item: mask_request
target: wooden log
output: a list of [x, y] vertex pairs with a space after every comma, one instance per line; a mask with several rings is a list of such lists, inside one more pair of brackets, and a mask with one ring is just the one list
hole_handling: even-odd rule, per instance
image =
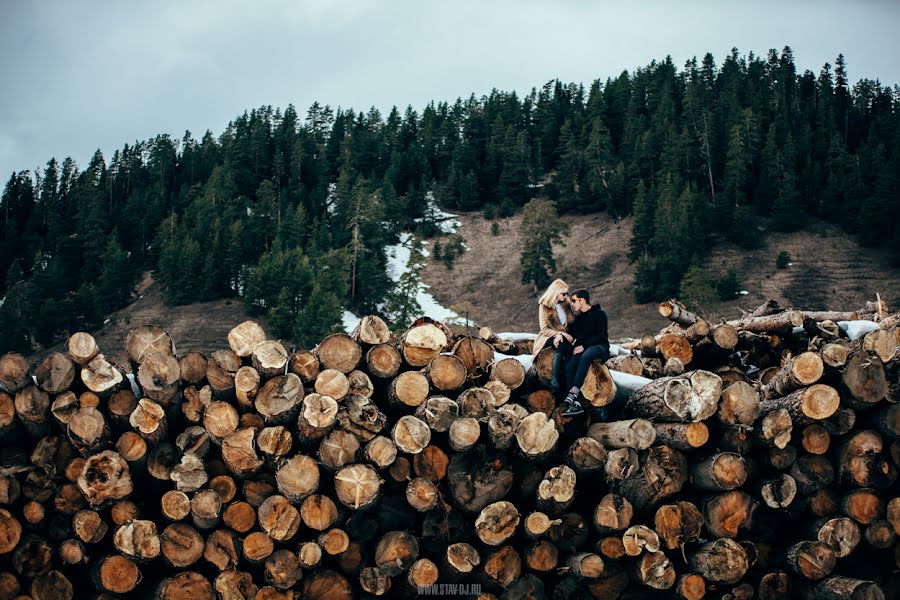
[[791, 358], [784, 366], [763, 389], [763, 395], [764, 399], [783, 397], [800, 388], [812, 385], [820, 379], [824, 372], [824, 366], [821, 357], [813, 352], [805, 352]]
[[427, 479], [422, 477], [418, 477], [411, 480], [407, 486], [405, 496], [408, 504], [417, 511], [422, 512], [428, 511], [436, 507], [438, 502], [438, 490], [434, 483]]
[[615, 382], [609, 372], [608, 368], [600, 360], [594, 360], [587, 372], [584, 382], [581, 387], [581, 394], [590, 406], [598, 408], [608, 405], [615, 399], [617, 388]]
[[596, 440], [590, 437], [582, 437], [575, 440], [566, 453], [566, 464], [572, 468], [578, 474], [583, 474], [600, 471], [604, 468], [607, 461], [607, 452], [604, 446]]
[[141, 364], [148, 354], [156, 353], [175, 356], [175, 347], [170, 335], [160, 327], [152, 325], [146, 325], [132, 329], [126, 334], [125, 343], [125, 348], [131, 361], [135, 364]]
[[311, 600], [348, 600], [352, 599], [354, 593], [348, 581], [341, 574], [328, 570], [319, 570], [304, 581], [301, 587], [301, 597]]
[[504, 588], [508, 587], [521, 576], [522, 569], [521, 556], [512, 546], [506, 545], [487, 556], [482, 569], [484, 575], [488, 580], [494, 584]]
[[457, 402], [448, 398], [441, 396], [432, 396], [416, 408], [415, 416], [422, 420], [435, 432], [444, 432], [448, 431], [452, 423], [459, 415], [459, 407]]
[[251, 564], [261, 564], [271, 555], [274, 550], [274, 543], [271, 537], [263, 531], [256, 531], [251, 533], [244, 538], [242, 550], [244, 559]]
[[109, 529], [108, 525], [96, 511], [85, 509], [75, 514], [72, 519], [72, 529], [78, 539], [87, 544], [95, 544], [101, 541], [105, 536]]
[[819, 424], [814, 423], [806, 426], [803, 430], [801, 436], [801, 443], [804, 449], [810, 454], [821, 455], [826, 453], [830, 446], [830, 435], [825, 427]]
[[640, 466], [637, 452], [633, 449], [629, 448], [622, 448], [612, 450], [608, 452], [605, 470], [608, 480], [624, 480], [630, 477]]
[[614, 356], [605, 362], [607, 367], [612, 370], [626, 373], [638, 376], [642, 376], [644, 369], [644, 365], [639, 357], [633, 355]]
[[656, 437], [656, 430], [651, 422], [643, 419], [632, 419], [622, 421], [595, 423], [588, 428], [587, 436], [597, 441], [607, 448], [633, 448], [637, 450], [645, 450], [654, 444]]
[[845, 440], [838, 450], [837, 458], [838, 478], [841, 483], [879, 489], [886, 489], [897, 480], [897, 468], [882, 454], [884, 446], [882, 437], [873, 430], [864, 430], [857, 432]]
[[742, 486], [748, 477], [748, 469], [744, 460], [740, 455], [729, 452], [725, 452], [712, 455], [691, 464], [691, 483], [696, 489], [715, 491], [731, 490]]
[[864, 533], [864, 537], [867, 543], [871, 546], [878, 549], [885, 549], [892, 548], [896, 539], [896, 535], [890, 523], [886, 520], [876, 520], [867, 526]]
[[265, 420], [266, 424], [279, 425], [285, 425], [295, 420], [300, 411], [304, 395], [303, 386], [300, 378], [292, 373], [272, 378], [266, 382], [257, 394], [254, 405], [257, 411]]
[[815, 539], [828, 545], [834, 552], [836, 558], [843, 558], [849, 556], [859, 544], [862, 538], [862, 534], [860, 528], [855, 521], [847, 517], [824, 517], [813, 522], [809, 532]]
[[885, 398], [888, 391], [888, 385], [885, 373], [884, 366], [881, 361], [866, 352], [862, 351], [853, 354], [843, 371], [841, 379], [842, 387], [847, 392], [846, 401], [851, 408], [862, 409], [870, 408]]
[[789, 310], [768, 315], [749, 316], [739, 320], [726, 322], [730, 325], [734, 327], [739, 331], [748, 331], [753, 333], [764, 334], [770, 333], [781, 334], [787, 334], [791, 332], [793, 328], [802, 326], [804, 321], [802, 313], [798, 311]]
[[242, 550], [242, 545], [240, 540], [234, 532], [219, 529], [212, 532], [207, 539], [203, 555], [204, 559], [214, 567], [220, 571], [224, 571], [228, 569], [234, 569], [240, 561]]
[[253, 581], [252, 575], [249, 573], [235, 570], [227, 570], [219, 573], [214, 583], [215, 592], [221, 600], [253, 600], [256, 596], [259, 588]]
[[350, 391], [350, 381], [346, 374], [333, 369], [326, 369], [321, 371], [315, 380], [315, 392], [323, 396], [327, 396], [339, 401], [346, 397]]
[[451, 576], [467, 575], [473, 572], [481, 563], [481, 558], [477, 550], [469, 544], [464, 542], [458, 542], [448, 545], [444, 557], [446, 569]]
[[193, 351], [185, 354], [178, 360], [182, 383], [189, 385], [199, 385], [204, 381], [208, 367], [208, 362], [206, 356], [199, 352]]
[[455, 454], [451, 457], [447, 471], [447, 484], [453, 501], [464, 511], [471, 513], [479, 513], [486, 505], [504, 498], [512, 486], [514, 476], [507, 466], [504, 457], [487, 453], [483, 446], [479, 446], [471, 452], [463, 454]]
[[634, 557], [640, 555], [645, 551], [649, 553], [660, 551], [660, 540], [658, 535], [651, 529], [644, 525], [633, 525], [626, 530], [622, 535], [623, 546], [625, 550], [626, 555]]
[[741, 530], [747, 530], [751, 527], [753, 516], [759, 504], [756, 500], [741, 490], [733, 490], [717, 495], [708, 497], [702, 504], [702, 511], [706, 528], [715, 536], [721, 538], [735, 538]]
[[199, 533], [192, 527], [184, 523], [173, 523], [164, 529], [160, 537], [160, 548], [164, 559], [171, 567], [180, 568], [192, 566], [201, 557], [205, 546], [205, 542]]
[[555, 515], [562, 513], [571, 505], [575, 498], [576, 474], [572, 469], [564, 465], [549, 469], [539, 484], [537, 490], [537, 507], [548, 514]]
[[424, 369], [424, 373], [431, 385], [437, 390], [444, 392], [452, 392], [457, 390], [465, 383], [467, 376], [467, 371], [466, 366], [460, 358], [454, 355], [441, 354], [434, 357]]
[[385, 344], [390, 340], [391, 334], [390, 330], [384, 320], [377, 316], [368, 315], [362, 317], [349, 335], [354, 340], [367, 346], [374, 346], [378, 344]]
[[16, 414], [25, 431], [32, 437], [42, 437], [47, 434], [49, 425], [50, 401], [48, 394], [36, 386], [28, 385], [16, 392], [14, 404]]
[[167, 434], [167, 419], [164, 409], [158, 404], [150, 400], [141, 399], [129, 418], [130, 425], [147, 441], [150, 446], [156, 446]]
[[235, 375], [242, 365], [239, 357], [233, 350], [219, 350], [212, 352], [208, 360], [206, 377], [213, 395], [217, 398], [225, 400], [231, 399], [235, 394]]
[[379, 469], [383, 469], [388, 467], [396, 460], [398, 452], [397, 446], [391, 439], [384, 436], [375, 436], [366, 446], [364, 450], [365, 459], [372, 463]]
[[274, 552], [264, 561], [264, 578], [266, 582], [277, 590], [282, 591], [286, 591], [292, 589], [300, 580], [302, 576], [302, 571], [296, 554], [290, 550], [286, 549], [282, 549]]
[[387, 380], [396, 376], [402, 364], [402, 358], [398, 350], [393, 346], [387, 343], [383, 343], [371, 347], [367, 352], [365, 359], [367, 372], [372, 376], [381, 379]]
[[326, 369], [334, 369], [346, 374], [356, 369], [362, 357], [362, 350], [359, 344], [348, 335], [341, 333], [337, 333], [328, 336], [321, 341], [315, 349], [315, 353], [322, 367]]
[[316, 393], [311, 393], [303, 399], [297, 422], [297, 431], [301, 443], [309, 445], [322, 438], [329, 433], [337, 421], [338, 411], [338, 403], [333, 397]]
[[686, 600], [701, 600], [706, 594], [706, 582], [700, 575], [690, 573], [679, 576], [674, 587], [675, 591], [679, 598]]
[[298, 376], [304, 384], [314, 381], [318, 374], [321, 368], [320, 362], [314, 352], [308, 351], [302, 351], [292, 354], [288, 366], [289, 372]]
[[228, 505], [225, 509], [222, 517], [223, 523], [238, 533], [245, 534], [256, 524], [256, 513], [252, 505], [246, 502], [240, 501]]
[[630, 476], [620, 481], [614, 481], [610, 483], [610, 490], [626, 497], [638, 511], [646, 509], [655, 505], [667, 497], [680, 491], [688, 476], [686, 459], [682, 453], [666, 446], [655, 446], [640, 456], [640, 468]]
[[874, 490], [865, 488], [850, 491], [841, 501], [841, 508], [843, 513], [862, 525], [867, 525], [882, 517], [885, 512], [885, 503], [881, 496]]
[[814, 597], [823, 600], [882, 600], [886, 597], [879, 585], [871, 581], [860, 580], [842, 576], [832, 576], [824, 579], [815, 586], [812, 591]]
[[416, 371], [407, 371], [402, 373], [392, 380], [389, 390], [389, 397], [392, 402], [401, 407], [407, 407], [414, 408], [419, 406], [427, 399], [429, 392], [429, 382], [427, 377], [421, 373]]
[[552, 375], [552, 367], [556, 353], [556, 349], [551, 346], [546, 346], [535, 356], [530, 367], [527, 372], [527, 377], [539, 385], [545, 387], [549, 386]]
[[392, 581], [385, 571], [377, 567], [365, 567], [360, 571], [359, 578], [359, 583], [363, 591], [374, 596], [382, 596], [387, 594], [390, 590]]
[[738, 381], [727, 386], [722, 393], [721, 403], [719, 403], [718, 414], [719, 420], [728, 425], [741, 425], [752, 426], [756, 421], [760, 413], [760, 394], [754, 387], [744, 381]]
[[420, 558], [408, 569], [407, 582], [411, 589], [418, 590], [432, 586], [437, 582], [440, 575], [439, 567], [432, 561], [426, 558]]
[[383, 431], [387, 421], [386, 416], [371, 399], [360, 396], [350, 396], [342, 402], [343, 407], [339, 408], [338, 417], [338, 422], [341, 428], [352, 433], [362, 441], [368, 441]]
[[828, 369], [839, 369], [845, 366], [849, 358], [849, 351], [845, 343], [830, 343], [824, 345], [820, 351], [820, 355], [824, 366]]
[[684, 327], [688, 327], [692, 325], [700, 319], [697, 315], [687, 310], [684, 305], [673, 299], [662, 302], [658, 305], [658, 311], [661, 316], [670, 320]]
[[108, 450], [95, 455], [88, 457], [78, 478], [77, 484], [80, 490], [92, 507], [99, 507], [109, 502], [123, 498], [131, 494], [133, 487], [127, 463], [118, 453]]
[[708, 418], [715, 413], [721, 392], [721, 378], [707, 371], [698, 370], [676, 377], [657, 379], [642, 387], [630, 397], [625, 407], [625, 413], [635, 417], [653, 418], [666, 422], [698, 422]]
[[67, 431], [68, 437], [74, 447], [82, 456], [86, 458], [103, 450], [109, 444], [109, 428], [101, 412], [94, 407], [82, 408], [72, 415], [68, 423]]
[[273, 540], [280, 542], [287, 542], [295, 536], [299, 528], [301, 521], [300, 512], [282, 495], [272, 495], [266, 499], [258, 509], [258, 518], [260, 526]]
[[352, 434], [339, 429], [335, 429], [325, 436], [320, 444], [317, 455], [322, 466], [332, 470], [336, 470], [349, 464], [355, 462], [360, 451], [360, 444], [358, 438]]
[[535, 511], [526, 516], [523, 522], [523, 533], [530, 539], [536, 540], [545, 536], [553, 525], [560, 524], [561, 520], [551, 520], [547, 514], [539, 511]]
[[709, 441], [709, 431], [706, 425], [702, 422], [696, 422], [694, 423], [657, 423], [653, 424], [654, 429], [656, 434], [655, 439], [655, 443], [672, 447], [678, 450], [689, 451], [702, 447]]
[[634, 564], [633, 569], [633, 573], [637, 581], [643, 585], [654, 589], [663, 590], [670, 589], [675, 584], [676, 574], [675, 570], [668, 558], [661, 552], [649, 552], [641, 555]]
[[18, 519], [6, 509], [0, 507], [0, 555], [10, 554], [18, 545], [22, 535], [22, 526]]
[[657, 347], [663, 360], [667, 360], [671, 358], [677, 358], [684, 365], [690, 364], [694, 359], [693, 349], [689, 340], [685, 336], [680, 333], [666, 333], [660, 336]]
[[349, 386], [348, 394], [370, 398], [372, 397], [375, 391], [374, 385], [369, 375], [359, 370], [355, 370], [347, 375]]
[[519, 451], [528, 458], [534, 460], [542, 460], [548, 457], [555, 449], [559, 436], [555, 423], [543, 413], [538, 412], [529, 415], [518, 422], [515, 435]]
[[193, 571], [186, 571], [165, 579], [160, 583], [157, 589], [155, 600], [182, 600], [186, 599], [197, 600], [214, 600], [215, 596], [212, 585], [203, 575]]
[[223, 439], [221, 447], [222, 459], [230, 472], [240, 479], [257, 472], [265, 463], [257, 455], [255, 440], [256, 428], [243, 428], [231, 433]]
[[181, 380], [180, 365], [177, 359], [173, 355], [154, 352], [146, 355], [141, 363], [137, 373], [137, 380], [145, 397], [158, 403], [163, 406], [168, 406], [179, 393]]
[[734, 584], [741, 580], [749, 568], [749, 563], [746, 551], [741, 545], [728, 538], [724, 538], [705, 543], [690, 558], [689, 564], [693, 570], [707, 581], [720, 584]]
[[427, 424], [415, 417], [410, 415], [405, 415], [399, 419], [392, 430], [392, 438], [397, 447], [400, 451], [412, 454], [416, 454], [422, 451], [428, 444], [431, 438], [431, 431]]
[[524, 384], [526, 376], [526, 371], [522, 363], [514, 358], [503, 358], [495, 363], [491, 372], [490, 379], [502, 382], [512, 391], [516, 390]]
[[617, 494], [610, 493], [605, 495], [598, 504], [595, 509], [593, 515], [593, 523], [598, 532], [602, 534], [606, 534], [625, 530], [630, 526], [633, 515], [633, 508], [630, 502], [624, 497]]
[[797, 493], [797, 484], [793, 477], [787, 474], [782, 474], [779, 476], [762, 480], [759, 485], [760, 493], [760, 497], [769, 508], [778, 509], [787, 507], [792, 503]]
[[134, 560], [141, 562], [151, 561], [159, 556], [161, 549], [159, 536], [157, 532], [156, 524], [152, 521], [139, 519], [135, 519], [121, 525], [114, 533], [113, 542], [117, 551]]
[[84, 366], [99, 353], [99, 349], [94, 338], [89, 333], [83, 332], [76, 332], [70, 336], [67, 342], [67, 349], [69, 357], [80, 366]]
[[380, 538], [375, 549], [374, 559], [377, 566], [391, 577], [398, 575], [406, 571], [418, 559], [419, 551], [418, 539], [407, 531], [389, 531]]
[[119, 555], [111, 555], [102, 558], [97, 562], [93, 572], [93, 579], [97, 587], [101, 590], [115, 594], [126, 594], [132, 592], [138, 585], [142, 577], [139, 569], [136, 563], [128, 557]]
[[457, 418], [452, 424], [448, 432], [448, 441], [451, 448], [457, 452], [464, 452], [470, 449], [477, 443], [481, 433], [480, 423], [475, 419], [469, 417]]
[[266, 379], [287, 373], [288, 355], [284, 347], [280, 342], [272, 340], [264, 340], [258, 342], [253, 346], [251, 355], [252, 365], [259, 374], [262, 379]]
[[790, 441], [793, 429], [793, 421], [787, 408], [775, 408], [763, 416], [760, 426], [756, 433], [756, 440], [765, 446], [773, 447], [777, 449], [784, 449]]
[[791, 571], [807, 579], [818, 581], [828, 576], [834, 568], [836, 560], [835, 554], [831, 547], [825, 543], [816, 541], [802, 541], [792, 545], [787, 549], [786, 564]]
[[363, 464], [354, 464], [341, 469], [335, 474], [334, 479], [335, 490], [339, 501], [345, 506], [354, 510], [369, 506], [376, 502], [379, 496], [382, 481], [375, 470], [371, 466]]
[[822, 384], [815, 384], [808, 387], [797, 390], [784, 397], [767, 399], [760, 402], [760, 412], [765, 414], [777, 409], [786, 409], [793, 423], [797, 425], [805, 425], [828, 418], [835, 414], [840, 405], [840, 396], [835, 388]]
[[662, 543], [664, 548], [672, 550], [681, 548], [687, 543], [697, 540], [700, 536], [703, 523], [703, 517], [698, 509], [694, 504], [684, 501], [674, 503], [661, 506], [657, 509], [654, 519], [654, 529]]
[[69, 389], [73, 382], [76, 374], [76, 368], [72, 361], [64, 355], [58, 352], [54, 352], [46, 356], [36, 367], [33, 374], [37, 384], [41, 389], [50, 394], [59, 394]]

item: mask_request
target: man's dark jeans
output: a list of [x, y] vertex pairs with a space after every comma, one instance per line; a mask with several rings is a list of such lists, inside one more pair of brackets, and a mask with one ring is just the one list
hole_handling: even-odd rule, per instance
[[[566, 383], [566, 366], [572, 355], [573, 346], [566, 341], [562, 341], [556, 349], [556, 353], [554, 359], [552, 369], [551, 388], [562, 390], [563, 389], [567, 390]], [[549, 343], [552, 345], [552, 338]]]
[[567, 388], [578, 387], [580, 388], [584, 381], [591, 364], [595, 360], [599, 359], [605, 361], [610, 358], [610, 350], [606, 346], [598, 345], [586, 347], [584, 351], [578, 354], [572, 354], [565, 367], [566, 374]]

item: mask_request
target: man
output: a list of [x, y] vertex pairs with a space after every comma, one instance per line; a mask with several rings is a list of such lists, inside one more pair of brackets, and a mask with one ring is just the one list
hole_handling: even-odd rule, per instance
[[571, 387], [564, 400], [565, 408], [562, 416], [575, 416], [583, 413], [584, 409], [579, 401], [582, 386], [592, 362], [597, 359], [605, 361], [610, 357], [610, 352], [607, 326], [608, 322], [606, 314], [599, 305], [591, 305], [589, 291], [579, 290], [570, 295], [571, 305], [575, 318], [569, 329], [569, 333], [574, 339], [572, 343], [573, 348], [571, 357], [566, 365], [566, 379]]

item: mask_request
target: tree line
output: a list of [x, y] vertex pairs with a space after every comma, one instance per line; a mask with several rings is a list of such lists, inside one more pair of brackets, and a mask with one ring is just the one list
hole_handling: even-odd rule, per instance
[[[792, 230], [814, 217], [838, 222], [865, 244], [886, 246], [900, 259], [898, 88], [865, 78], [850, 86], [843, 56], [815, 73], [798, 73], [790, 47], [763, 57], [732, 52], [718, 65], [710, 53], [677, 69], [670, 58], [585, 86], [553, 80], [525, 95], [502, 91], [381, 114], [375, 107], [365, 112], [313, 104], [302, 119], [293, 106], [282, 109], [265, 106], [242, 113], [217, 137], [209, 131], [198, 140], [188, 131], [180, 140], [164, 134], [117, 149], [108, 160], [98, 151], [82, 171], [71, 158], [49, 160], [44, 169], [12, 173], [0, 199], [0, 351], [50, 344], [70, 331], [98, 326], [108, 312], [126, 304], [139, 274], [153, 270], [169, 303], [178, 304], [228, 297], [241, 298], [250, 311], [267, 317], [276, 334], [306, 345], [339, 325], [342, 309], [385, 314], [397, 289], [387, 273], [386, 249], [406, 230], [425, 236], [435, 233], [432, 196], [441, 207], [503, 217], [519, 211], [533, 198], [550, 201], [561, 214], [606, 211], [616, 218], [634, 214], [634, 239], [625, 252], [637, 263], [636, 299], [643, 301], [676, 294], [686, 274], [718, 240], [729, 239], [749, 247], [758, 243], [766, 229]], [[553, 267], [552, 257], [537, 249], [527, 256], [523, 280], [542, 286]], [[539, 230], [543, 219], [532, 214], [528, 221]], [[534, 204], [529, 212], [549, 210], [544, 202]]]

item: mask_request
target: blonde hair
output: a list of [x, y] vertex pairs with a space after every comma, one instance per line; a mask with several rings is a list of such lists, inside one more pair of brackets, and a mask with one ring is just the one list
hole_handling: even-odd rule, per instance
[[557, 295], [563, 291], [567, 292], [569, 288], [568, 284], [561, 279], [555, 279], [548, 287], [539, 300], [539, 304], [552, 309], [557, 303]]

